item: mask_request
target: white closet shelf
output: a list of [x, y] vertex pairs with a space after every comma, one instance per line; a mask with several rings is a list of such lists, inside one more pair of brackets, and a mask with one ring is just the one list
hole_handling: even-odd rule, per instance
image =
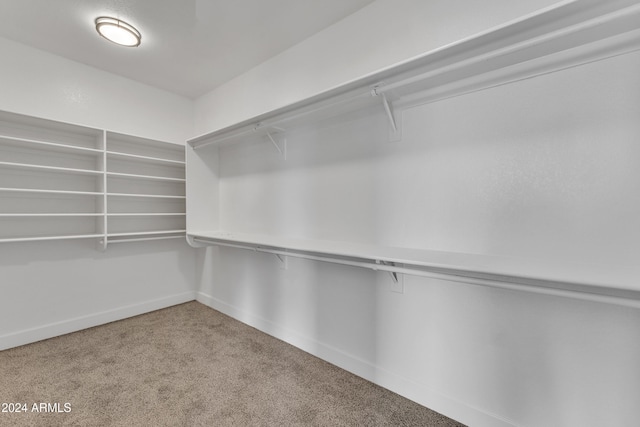
[[122, 152], [110, 151], [106, 151], [107, 155], [115, 157], [129, 158], [129, 159], [146, 162], [153, 163], [165, 164], [179, 166], [184, 166], [186, 161], [182, 160], [175, 160], [163, 158], [146, 156], [139, 155]]
[[581, 293], [603, 297], [632, 297], [630, 304], [640, 303], [640, 295], [636, 279], [638, 275], [625, 270], [592, 264], [578, 265], [565, 262], [553, 262], [536, 259], [462, 253], [363, 244], [350, 242], [302, 239], [277, 236], [223, 232], [188, 232], [186, 236], [193, 246], [223, 246], [329, 262], [405, 274], [430, 277], [503, 288], [526, 289], [536, 292], [549, 293]]
[[171, 235], [151, 237], [130, 237], [111, 239], [107, 240], [109, 244], [116, 243], [141, 242], [139, 241], [153, 241], [160, 240], [175, 239], [179, 238], [182, 239], [185, 237], [183, 233], [179, 235]]
[[66, 235], [44, 236], [28, 237], [6, 238], [1, 238], [0, 243], [30, 242], [37, 241], [62, 240], [84, 239], [99, 238], [103, 237], [105, 234], [85, 234], [81, 235]]
[[62, 217], [100, 217], [105, 214], [99, 213], [0, 213], [0, 217], [7, 217], [28, 218], [35, 217], [33, 218]]
[[73, 174], [88, 175], [101, 175], [104, 173], [101, 171], [91, 170], [71, 168], [51, 166], [32, 164], [5, 162], [0, 161], [0, 165], [8, 168], [23, 169], [40, 170], [45, 171], [65, 173]]
[[418, 57], [357, 79], [294, 103], [275, 109], [190, 140], [188, 144], [195, 149], [210, 145], [218, 146], [238, 142], [253, 135], [270, 136], [311, 124], [328, 117], [333, 117], [376, 104], [386, 113], [392, 133], [398, 133], [402, 122], [394, 110], [450, 97], [536, 76], [640, 49], [640, 4], [635, 0], [612, 0], [607, 2], [589, 1], [577, 1], [565, 2], [504, 25], [428, 52]]
[[143, 235], [168, 234], [181, 233], [186, 233], [186, 230], [182, 229], [175, 230], [159, 230], [153, 231], [137, 232], [115, 233], [109, 233], [107, 237], [117, 237]]
[[112, 233], [108, 233], [107, 236], [108, 238], [117, 237], [126, 237], [143, 236], [147, 236], [177, 234], [181, 233], [183, 238], [187, 230], [181, 229], [175, 230], [162, 230], [139, 232], [134, 232]]
[[75, 195], [100, 196], [104, 194], [101, 192], [78, 191], [70, 190], [61, 190], [39, 189], [17, 188], [11, 188], [1, 187], [0, 192], [28, 193], [52, 194], [63, 195]]
[[108, 213], [107, 216], [112, 217], [151, 217], [155, 216], [160, 217], [185, 216], [186, 216], [186, 213], [172, 213], [150, 212], [144, 212], [140, 213]]
[[186, 199], [186, 196], [165, 195], [151, 194], [143, 194], [123, 193], [107, 193], [107, 196], [114, 197], [122, 197], [145, 198], [149, 198], [170, 199]]
[[136, 174], [132, 174], [116, 172], [107, 172], [107, 177], [114, 177], [129, 178], [145, 180], [150, 180], [170, 182], [176, 182], [183, 183], [187, 181], [183, 178], [177, 178], [161, 176], [142, 175]]
[[78, 153], [85, 154], [102, 154], [103, 150], [92, 148], [56, 143], [24, 138], [4, 135], [0, 135], [0, 144], [4, 145], [25, 146], [40, 147], [49, 150], [53, 150], [61, 152], [73, 153], [78, 154]]

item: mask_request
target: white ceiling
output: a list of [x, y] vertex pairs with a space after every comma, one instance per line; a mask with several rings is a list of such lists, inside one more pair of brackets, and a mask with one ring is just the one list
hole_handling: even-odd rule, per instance
[[[104, 70], [179, 94], [193, 98], [201, 95], [303, 40], [372, 2], [374, 0], [0, 0], [0, 36]], [[136, 48], [119, 47], [101, 38], [95, 30], [93, 20], [102, 15], [113, 16], [134, 25], [142, 34], [142, 45]]]

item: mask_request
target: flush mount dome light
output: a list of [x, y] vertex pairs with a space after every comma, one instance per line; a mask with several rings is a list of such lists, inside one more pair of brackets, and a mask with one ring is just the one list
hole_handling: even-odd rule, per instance
[[97, 32], [103, 37], [112, 42], [123, 46], [132, 47], [136, 47], [140, 45], [141, 41], [141, 35], [139, 31], [129, 24], [116, 18], [106, 17], [97, 17], [95, 23]]

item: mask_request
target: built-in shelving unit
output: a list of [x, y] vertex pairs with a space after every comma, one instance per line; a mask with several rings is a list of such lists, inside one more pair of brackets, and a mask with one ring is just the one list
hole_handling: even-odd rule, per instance
[[0, 111], [0, 243], [77, 239], [98, 239], [102, 248], [106, 248], [109, 242], [139, 241], [147, 239], [184, 237], [185, 231], [185, 163], [184, 146]]
[[217, 187], [220, 147], [250, 142], [271, 145], [286, 159], [287, 143], [296, 144], [288, 134], [357, 110], [378, 108], [388, 125], [390, 140], [402, 140], [402, 112], [409, 108], [562, 70], [627, 53], [640, 49], [640, 6], [636, 1], [618, 0], [609, 2], [566, 2], [520, 20], [438, 49], [408, 61], [291, 104], [198, 137], [188, 141], [187, 156], [187, 239], [195, 247], [211, 245], [240, 248], [272, 253], [279, 256], [291, 256], [351, 265], [384, 271], [458, 280], [482, 285], [504, 287], [514, 286], [549, 293], [570, 293], [588, 298], [617, 298], [624, 304], [637, 304], [639, 300], [627, 297], [640, 289], [627, 273], [594, 266], [568, 267], [566, 263], [555, 265], [524, 259], [432, 251], [423, 249], [386, 247], [353, 242], [328, 241], [279, 235], [257, 235], [238, 230], [220, 229], [218, 219], [220, 210]]
[[[184, 237], [186, 231], [185, 218], [185, 168], [184, 147], [172, 144], [107, 132], [107, 146], [105, 151], [107, 167], [106, 176], [107, 220], [107, 242], [138, 241], [145, 239], [170, 238]], [[176, 211], [166, 213], [167, 209]], [[182, 215], [168, 215], [177, 213]]]

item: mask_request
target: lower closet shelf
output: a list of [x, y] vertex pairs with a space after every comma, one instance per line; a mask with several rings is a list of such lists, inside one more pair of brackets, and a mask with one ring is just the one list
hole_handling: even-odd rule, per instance
[[570, 293], [627, 299], [631, 305], [640, 304], [640, 287], [635, 279], [638, 275], [626, 268], [615, 268], [606, 265], [582, 264], [514, 257], [440, 251], [398, 247], [390, 247], [339, 241], [315, 240], [265, 235], [215, 231], [211, 232], [187, 232], [187, 239], [193, 247], [218, 246], [239, 248], [285, 256], [290, 256], [349, 265], [384, 271], [429, 277], [495, 287], [529, 290], [534, 292], [558, 294]]

